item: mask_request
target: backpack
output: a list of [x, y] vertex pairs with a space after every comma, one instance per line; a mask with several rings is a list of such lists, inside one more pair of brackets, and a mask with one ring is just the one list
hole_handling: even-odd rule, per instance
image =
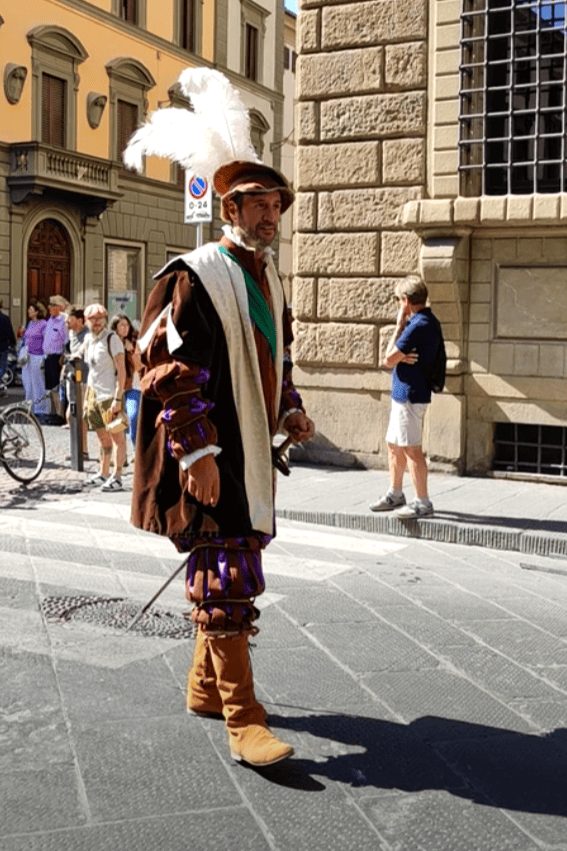
[[447, 360], [444, 340], [441, 326], [438, 320], [434, 317], [435, 321], [440, 337], [439, 342], [434, 359], [429, 370], [429, 374], [424, 376], [428, 387], [433, 393], [441, 393], [445, 386], [446, 374], [446, 364]]
[[107, 344], [108, 352], [114, 366], [115, 373], [115, 377], [117, 375], [117, 371], [115, 363], [113, 354], [112, 354], [110, 345], [111, 339], [114, 336], [118, 336], [112, 331], [111, 330], [107, 337]]

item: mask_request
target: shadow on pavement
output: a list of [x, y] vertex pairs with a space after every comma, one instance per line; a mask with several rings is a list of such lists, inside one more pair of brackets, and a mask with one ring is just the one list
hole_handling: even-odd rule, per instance
[[325, 785], [309, 775], [311, 774], [305, 768], [305, 762], [301, 760], [293, 759], [286, 759], [281, 762], [274, 765], [261, 768], [251, 766], [244, 762], [240, 763], [241, 768], [247, 769], [267, 780], [275, 785], [307, 792], [320, 792], [325, 790]]
[[19, 484], [14, 481], [13, 486], [0, 500], [0, 508], [23, 508], [34, 510], [38, 508], [36, 502], [45, 502], [52, 499], [76, 494], [88, 490], [80, 483], [75, 482], [59, 483], [52, 481], [38, 481], [29, 485]]
[[369, 786], [378, 789], [398, 789], [411, 792], [439, 789], [481, 804], [509, 810], [567, 817], [567, 799], [564, 792], [567, 782], [567, 729], [559, 729], [544, 736], [530, 735], [509, 730], [433, 716], [424, 716], [407, 725], [356, 715], [323, 713], [298, 717], [270, 716], [271, 726], [308, 734], [325, 740], [326, 756], [293, 760], [295, 777], [289, 777], [289, 762], [281, 764], [286, 767], [261, 774], [269, 780], [296, 788], [310, 788], [298, 784], [301, 770], [316, 783], [314, 776], [360, 788], [367, 794]]
[[480, 524], [484, 526], [499, 526], [505, 528], [520, 528], [528, 530], [532, 532], [544, 531], [563, 534], [567, 534], [567, 522], [563, 521], [547, 520], [538, 520], [531, 518], [497, 516], [472, 514], [463, 512], [441, 510], [435, 509], [434, 519], [453, 521], [466, 524]]

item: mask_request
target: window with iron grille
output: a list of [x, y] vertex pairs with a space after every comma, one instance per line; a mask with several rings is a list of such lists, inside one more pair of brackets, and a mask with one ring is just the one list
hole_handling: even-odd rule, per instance
[[565, 3], [556, 0], [463, 0], [461, 27], [460, 152], [460, 192], [464, 195], [492, 195], [561, 192], [567, 190], [566, 58]]
[[495, 423], [494, 452], [492, 470], [565, 477], [567, 473], [567, 428], [562, 426], [554, 426], [531, 424]]
[[65, 125], [66, 105], [65, 101], [66, 93], [66, 81], [55, 76], [44, 73], [42, 77], [42, 102], [41, 125], [41, 139], [43, 143], [62, 148], [66, 146], [65, 131]]
[[250, 24], [246, 24], [245, 35], [246, 40], [245, 45], [245, 75], [247, 78], [255, 81], [258, 80], [258, 29]]

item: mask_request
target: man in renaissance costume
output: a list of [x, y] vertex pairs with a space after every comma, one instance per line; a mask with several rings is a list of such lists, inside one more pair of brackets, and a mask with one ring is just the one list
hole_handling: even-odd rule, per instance
[[273, 735], [266, 723], [266, 712], [255, 696], [248, 646], [249, 637], [257, 633], [255, 598], [265, 590], [260, 553], [274, 535], [274, 469], [272, 465], [272, 438], [279, 429], [298, 442], [310, 439], [315, 431], [292, 384], [288, 348], [292, 339], [287, 308], [270, 246], [276, 236], [279, 217], [293, 202], [293, 193], [283, 175], [252, 158], [224, 163], [214, 174], [213, 185], [221, 199], [224, 233], [219, 243], [206, 245], [169, 262], [157, 276], [157, 283], [149, 296], [138, 340], [142, 355], [142, 396], [133, 490], [132, 522], [139, 527], [169, 537], [180, 552], [189, 553], [185, 596], [196, 605], [191, 614], [198, 627], [193, 663], [187, 679], [187, 710], [206, 715], [224, 715], [232, 757], [258, 767], [272, 764], [294, 753], [292, 748]]

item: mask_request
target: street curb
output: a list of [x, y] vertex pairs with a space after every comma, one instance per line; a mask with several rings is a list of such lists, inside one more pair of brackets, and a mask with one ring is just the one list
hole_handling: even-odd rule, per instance
[[[401, 520], [392, 515], [378, 514], [370, 515], [339, 512], [312, 511], [297, 509], [276, 509], [276, 517], [283, 519], [352, 530], [406, 537], [502, 550], [510, 550], [542, 556], [553, 555], [567, 556], [567, 534], [542, 531], [538, 532], [528, 529], [507, 528], [488, 524], [447, 521], [435, 518]], [[515, 522], [510, 519], [510, 526]]]

